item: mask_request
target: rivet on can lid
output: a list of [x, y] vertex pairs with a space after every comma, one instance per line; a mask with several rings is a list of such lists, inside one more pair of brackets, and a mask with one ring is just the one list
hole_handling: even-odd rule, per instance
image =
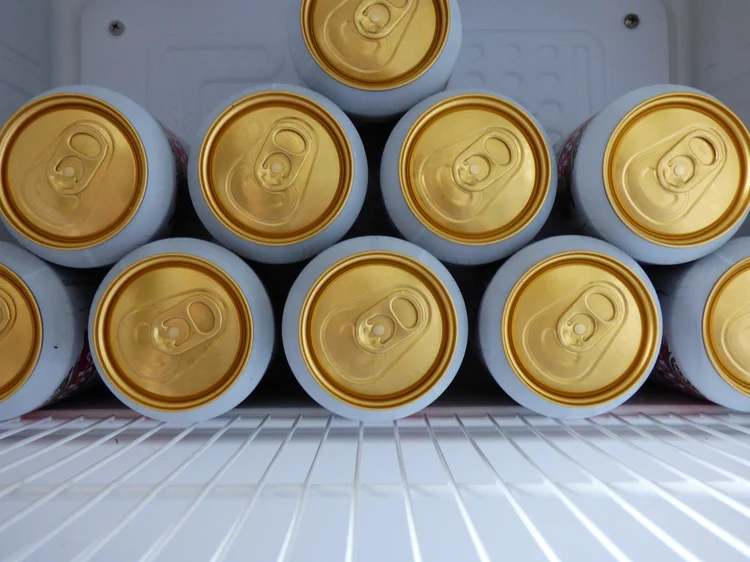
[[148, 172], [145, 148], [137, 131], [122, 113], [106, 102], [83, 94], [61, 93], [42, 97], [27, 104], [14, 115], [0, 132], [0, 212], [15, 229], [32, 242], [55, 250], [83, 250], [99, 245], [115, 236], [124, 229], [138, 211], [145, 194]]
[[202, 191], [208, 206], [224, 226], [240, 237], [262, 245], [277, 246], [293, 244], [313, 237], [331, 224], [345, 206], [352, 188], [354, 169], [353, 152], [345, 131], [335, 118], [320, 104], [299, 94], [280, 91], [267, 91], [251, 95], [233, 104], [218, 117], [208, 131], [201, 147], [198, 166]]
[[17, 274], [5, 266], [0, 265], [0, 402], [9, 398], [23, 386], [36, 368], [41, 352], [43, 336], [43, 328], [40, 310], [31, 290]]
[[381, 410], [399, 408], [411, 403], [428, 393], [442, 379], [457, 349], [458, 323], [456, 310], [449, 292], [439, 278], [424, 265], [405, 255], [383, 251], [367, 251], [344, 258], [327, 269], [314, 284], [304, 301], [299, 322], [299, 338], [303, 357], [312, 376], [328, 393], [341, 402], [360, 409]]
[[750, 206], [750, 134], [740, 119], [725, 106], [711, 97], [693, 93], [671, 93], [652, 98], [636, 107], [618, 124], [607, 145], [603, 165], [603, 174], [606, 192], [614, 211], [630, 230], [647, 240], [666, 247], [689, 247], [704, 244], [723, 236], [741, 221]]
[[543, 206], [550, 189], [552, 157], [542, 132], [529, 115], [519, 107], [503, 99], [483, 94], [461, 94], [438, 102], [418, 117], [407, 134], [401, 149], [399, 161], [399, 175], [403, 195], [411, 211], [424, 226], [442, 238], [465, 245], [487, 245], [507, 239], [521, 231], [535, 218]]
[[344, 84], [358, 89], [375, 91], [395, 89], [415, 81], [433, 65], [442, 52], [447, 40], [450, 27], [450, 8], [448, 0], [327, 0], [303, 0], [301, 6], [301, 29], [307, 48], [313, 58], [331, 77]]
[[237, 380], [247, 365], [253, 343], [253, 325], [250, 307], [242, 291], [229, 274], [210, 262], [188, 254], [160, 254], [142, 260], [128, 267], [111, 282], [99, 303], [95, 314], [93, 339], [95, 352], [103, 369], [103, 375], [127, 398], [145, 407], [164, 412], [186, 411], [206, 405], [227, 392]]
[[746, 258], [728, 269], [719, 279], [709, 294], [704, 311], [703, 320], [703, 336], [706, 351], [712, 364], [721, 377], [738, 392], [750, 397], [750, 258]]
[[614, 258], [594, 252], [573, 251], [555, 255], [539, 262], [521, 277], [510, 293], [501, 318], [502, 343], [509, 362], [518, 378], [533, 392], [551, 402], [570, 407], [592, 407], [604, 404], [622, 395], [647, 376], [650, 363], [660, 344], [658, 307], [647, 287], [635, 272]]

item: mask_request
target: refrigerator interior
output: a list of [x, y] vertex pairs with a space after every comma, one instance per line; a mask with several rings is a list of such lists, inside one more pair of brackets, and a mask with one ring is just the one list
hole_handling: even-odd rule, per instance
[[[190, 427], [169, 426], [137, 417], [100, 387], [58, 406], [0, 425], [0, 560], [150, 561], [159, 560], [423, 561], [518, 560], [750, 560], [750, 417], [649, 385], [615, 413], [589, 421], [561, 422], [537, 416], [517, 406], [501, 393], [471, 348], [455, 383], [432, 408], [395, 424], [361, 424], [331, 417], [304, 395], [286, 366], [281, 348], [259, 389], [239, 408], [222, 418]], [[611, 100], [635, 87], [664, 82], [688, 83], [716, 95], [750, 124], [750, 3], [745, 0], [460, 0], [465, 40], [449, 87], [486, 87], [512, 96], [534, 112], [557, 142]], [[201, 120], [220, 100], [249, 85], [271, 82], [300, 83], [286, 48], [286, 27], [292, 14], [288, 0], [0, 0], [0, 123], [31, 97], [57, 85], [87, 83], [108, 87], [134, 98], [190, 144]], [[380, 152], [393, 123], [358, 123], [368, 150], [371, 175], [366, 209], [348, 236], [390, 232], [376, 183]], [[269, 283], [277, 315], [300, 266], [253, 266]], [[454, 268], [471, 314], [496, 265], [471, 270]]]

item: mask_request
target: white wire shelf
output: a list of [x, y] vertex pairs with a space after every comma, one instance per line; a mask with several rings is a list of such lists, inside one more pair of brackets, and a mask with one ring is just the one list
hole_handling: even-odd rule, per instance
[[310, 409], [303, 415], [283, 409], [264, 414], [252, 410], [191, 427], [172, 427], [115, 410], [108, 413], [40, 412], [31, 417], [0, 424], [0, 559], [9, 561], [260, 560], [322, 561], [657, 560], [750, 560], [750, 415], [731, 413], [705, 404], [679, 408], [628, 408], [589, 421], [561, 422], [506, 408], [437, 409], [393, 424], [363, 425]]

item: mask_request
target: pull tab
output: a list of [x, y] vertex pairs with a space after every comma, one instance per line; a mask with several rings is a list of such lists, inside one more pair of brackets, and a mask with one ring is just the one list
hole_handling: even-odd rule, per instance
[[736, 369], [742, 373], [750, 380], [750, 305], [743, 307], [727, 320], [722, 329], [722, 342], [727, 355]]
[[659, 184], [667, 191], [677, 194], [683, 194], [692, 190], [723, 166], [726, 158], [726, 147], [721, 137], [713, 131], [706, 129], [694, 129], [679, 140], [660, 160], [657, 166], [657, 173]]
[[2, 341], [9, 331], [13, 324], [14, 317], [12, 303], [10, 296], [3, 292], [0, 292], [0, 341]]
[[614, 328], [621, 324], [624, 318], [625, 308], [625, 303], [619, 292], [603, 284], [596, 283], [589, 286], [560, 317], [557, 323], [557, 335], [560, 343], [567, 350], [574, 353], [583, 353], [592, 349]]
[[452, 168], [453, 180], [462, 189], [472, 192], [479, 192], [484, 190], [504, 176], [506, 176], [516, 170], [521, 165], [521, 145], [516, 136], [504, 129], [494, 129], [484, 134], [474, 142], [455, 159]]
[[223, 319], [220, 307], [214, 300], [206, 295], [196, 295], [183, 301], [164, 312], [151, 323], [151, 342], [160, 351], [171, 356], [179, 356], [191, 350], [216, 336], [221, 330], [223, 323]]
[[423, 329], [428, 321], [428, 305], [425, 299], [417, 292], [404, 288], [392, 293], [359, 316], [356, 322], [354, 335], [357, 343], [364, 350], [374, 354], [382, 354], [386, 353]]
[[354, 20], [357, 31], [364, 37], [368, 39], [382, 39], [391, 33], [394, 29], [413, 8], [416, 0], [407, 0], [406, 4], [402, 7], [398, 7], [385, 0], [363, 0], [356, 8], [354, 14]]
[[63, 195], [74, 195], [78, 194], [88, 187], [96, 173], [106, 158], [108, 153], [112, 148], [108, 135], [98, 124], [91, 122], [81, 122], [73, 125], [64, 131], [48, 163], [46, 172], [49, 185], [54, 191]]
[[313, 145], [313, 131], [302, 121], [290, 119], [275, 122], [265, 139], [255, 164], [255, 175], [257, 180], [262, 187], [272, 192], [280, 192], [288, 189], [293, 185], [311, 152]]

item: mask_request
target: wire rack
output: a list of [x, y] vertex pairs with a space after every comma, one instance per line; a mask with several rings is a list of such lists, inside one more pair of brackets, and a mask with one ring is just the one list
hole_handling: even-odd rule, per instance
[[0, 559], [5, 560], [144, 561], [167, 560], [351, 561], [630, 560], [747, 560], [750, 553], [750, 417], [707, 406], [684, 408], [631, 408], [587, 421], [563, 422], [508, 408], [437, 409], [391, 424], [363, 425], [310, 409], [302, 415], [286, 411], [240, 411], [228, 417], [188, 427], [173, 427], [119, 411], [86, 413], [52, 412], [0, 424]]

